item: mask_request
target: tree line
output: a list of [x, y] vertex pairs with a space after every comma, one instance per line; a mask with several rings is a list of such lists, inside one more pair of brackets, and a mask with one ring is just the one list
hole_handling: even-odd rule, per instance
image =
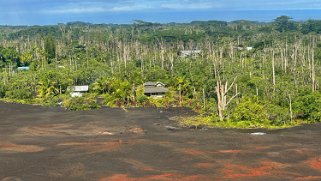
[[[96, 98], [103, 99], [103, 105], [114, 106], [158, 106], [162, 107], [185, 106], [210, 116], [212, 122], [226, 122], [246, 127], [259, 127], [263, 125], [281, 125], [308, 122], [319, 122], [321, 118], [320, 70], [321, 52], [321, 20], [310, 20], [298, 23], [287, 16], [280, 16], [270, 23], [251, 22], [242, 20], [233, 22], [215, 21], [197, 21], [181, 24], [177, 23], [163, 24], [146, 22], [138, 20], [129, 25], [95, 24], [76, 22], [51, 26], [14, 27], [0, 26], [0, 97], [5, 100], [52, 105], [62, 104], [71, 109], [90, 109], [98, 107]], [[170, 89], [165, 99], [155, 99], [144, 96], [142, 84], [147, 81], [159, 81], [165, 83]], [[70, 98], [67, 86], [73, 85], [90, 85], [90, 91], [86, 96], [79, 98]], [[201, 50], [201, 54], [184, 57], [179, 54], [183, 50]], [[28, 66], [29, 71], [19, 71], [17, 67]]]

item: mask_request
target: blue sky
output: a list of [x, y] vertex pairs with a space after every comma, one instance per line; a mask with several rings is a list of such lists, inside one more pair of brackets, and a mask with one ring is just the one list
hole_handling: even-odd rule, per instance
[[[321, 0], [0, 0], [1, 9], [0, 14], [0, 24], [16, 25], [19, 24], [23, 25], [44, 24], [55, 24], [60, 22], [64, 23], [70, 21], [85, 21], [95, 23], [129, 23], [136, 19], [161, 22], [183, 22], [195, 20], [203, 20], [216, 19], [225, 20], [244, 19], [261, 20], [265, 21], [270, 18], [264, 16], [257, 11], [264, 11], [271, 10], [275, 13], [272, 15], [279, 15], [275, 12], [294, 14], [292, 15], [300, 14], [299, 18], [303, 19], [314, 18], [321, 18], [317, 15], [321, 12]], [[314, 10], [320, 10], [315, 12], [311, 14]], [[228, 12], [224, 17], [224, 12]], [[311, 11], [309, 15], [308, 11]]]

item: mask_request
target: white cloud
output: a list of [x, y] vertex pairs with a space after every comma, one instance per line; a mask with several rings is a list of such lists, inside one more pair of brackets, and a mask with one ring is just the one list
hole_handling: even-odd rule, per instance
[[88, 1], [87, 0], [80, 2], [76, 2], [70, 1], [66, 3], [61, 4], [46, 10], [42, 11], [43, 13], [52, 14], [66, 14], [71, 13], [75, 14], [80, 13], [92, 13], [115, 12], [123, 12], [145, 10], [158, 10], [162, 9], [185, 10], [210, 9], [215, 8], [219, 8], [223, 6], [222, 3], [215, 3], [208, 0], [201, 1], [197, 0], [191, 1], [193, 0], [153, 0], [155, 1], [140, 0], [132, 1], [134, 0], [112, 1]]
[[176, 3], [178, 2], [162, 4], [160, 7], [162, 8], [171, 9], [183, 10], [186, 9], [188, 10], [189, 8], [190, 10], [197, 9], [209, 9], [218, 8], [222, 7], [222, 4], [220, 3], [202, 2], [194, 2], [184, 1], [186, 2]]
[[66, 14], [70, 13], [74, 14], [87, 13], [96, 13], [113, 12], [117, 12], [134, 11], [146, 9], [150, 8], [148, 7], [150, 6], [133, 4], [132, 5], [124, 4], [117, 4], [97, 3], [81, 3], [79, 4], [70, 4], [67, 6], [60, 7], [56, 7], [42, 11], [43, 13], [52, 14]]
[[[39, 12], [45, 14], [70, 14], [93, 13], [116, 12], [145, 11], [143, 10], [202, 10], [206, 9], [227, 10], [270, 10], [307, 9], [321, 9], [321, 0], [268, 0], [270, 1], [262, 0], [57, 0], [53, 1], [45, 0], [28, 0], [35, 3], [25, 5], [21, 4], [20, 6], [21, 11]], [[17, 8], [18, 1], [19, 2], [27, 3], [21, 0], [12, 0], [9, 2], [13, 3], [12, 8]], [[11, 12], [17, 12], [20, 10], [14, 9]]]
[[89, 8], [81, 7], [72, 7], [70, 8], [60, 8], [54, 9], [43, 11], [44, 13], [55, 14], [61, 14], [76, 13], [74, 14], [79, 13], [90, 13], [103, 12], [107, 10], [101, 7], [87, 7]]
[[152, 9], [152, 7], [147, 5], [135, 5], [133, 6], [116, 6], [110, 9], [109, 11], [114, 12], [130, 11], [134, 11], [148, 9]]

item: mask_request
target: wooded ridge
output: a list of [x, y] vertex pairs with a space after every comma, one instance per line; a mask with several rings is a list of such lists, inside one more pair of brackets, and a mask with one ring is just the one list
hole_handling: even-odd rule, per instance
[[[312, 20], [297, 22], [286, 16], [280, 16], [270, 23], [263, 23], [240, 20], [231, 22], [215, 21], [196, 21], [189, 23], [175, 23], [163, 24], [146, 22], [137, 20], [133, 24], [123, 25], [94, 24], [78, 22], [48, 26], [0, 26], [0, 96], [3, 100], [56, 106], [61, 105], [74, 110], [96, 108], [102, 105], [122, 107], [141, 106], [174, 107], [179, 106], [190, 107], [199, 112], [206, 114], [211, 122], [232, 124], [241, 127], [261, 127], [267, 125], [279, 126], [321, 121], [321, 20]], [[162, 82], [168, 89], [164, 98], [150, 97], [144, 94], [144, 82]], [[70, 97], [69, 86], [89, 85], [89, 92], [80, 97]]]

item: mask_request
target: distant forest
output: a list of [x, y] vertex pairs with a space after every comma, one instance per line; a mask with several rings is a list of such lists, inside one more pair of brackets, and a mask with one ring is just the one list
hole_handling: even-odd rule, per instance
[[[133, 24], [123, 25], [75, 22], [50, 26], [0, 26], [0, 96], [1, 100], [55, 106], [61, 105], [72, 110], [92, 109], [104, 105], [114, 107], [189, 107], [202, 114], [213, 123], [227, 123], [242, 127], [261, 127], [266, 125], [281, 126], [321, 121], [321, 20], [312, 20], [297, 22], [286, 16], [280, 16], [270, 23], [264, 23], [241, 20], [232, 22], [216, 21], [196, 21], [189, 23], [178, 23], [160, 24], [137, 20]], [[164, 98], [147, 97], [144, 93], [144, 82], [163, 82], [169, 90]], [[82, 97], [72, 98], [67, 87], [75, 85], [89, 85], [89, 92]], [[182, 55], [182, 50], [191, 54]], [[101, 99], [102, 103], [98, 105], [97, 98]]]

